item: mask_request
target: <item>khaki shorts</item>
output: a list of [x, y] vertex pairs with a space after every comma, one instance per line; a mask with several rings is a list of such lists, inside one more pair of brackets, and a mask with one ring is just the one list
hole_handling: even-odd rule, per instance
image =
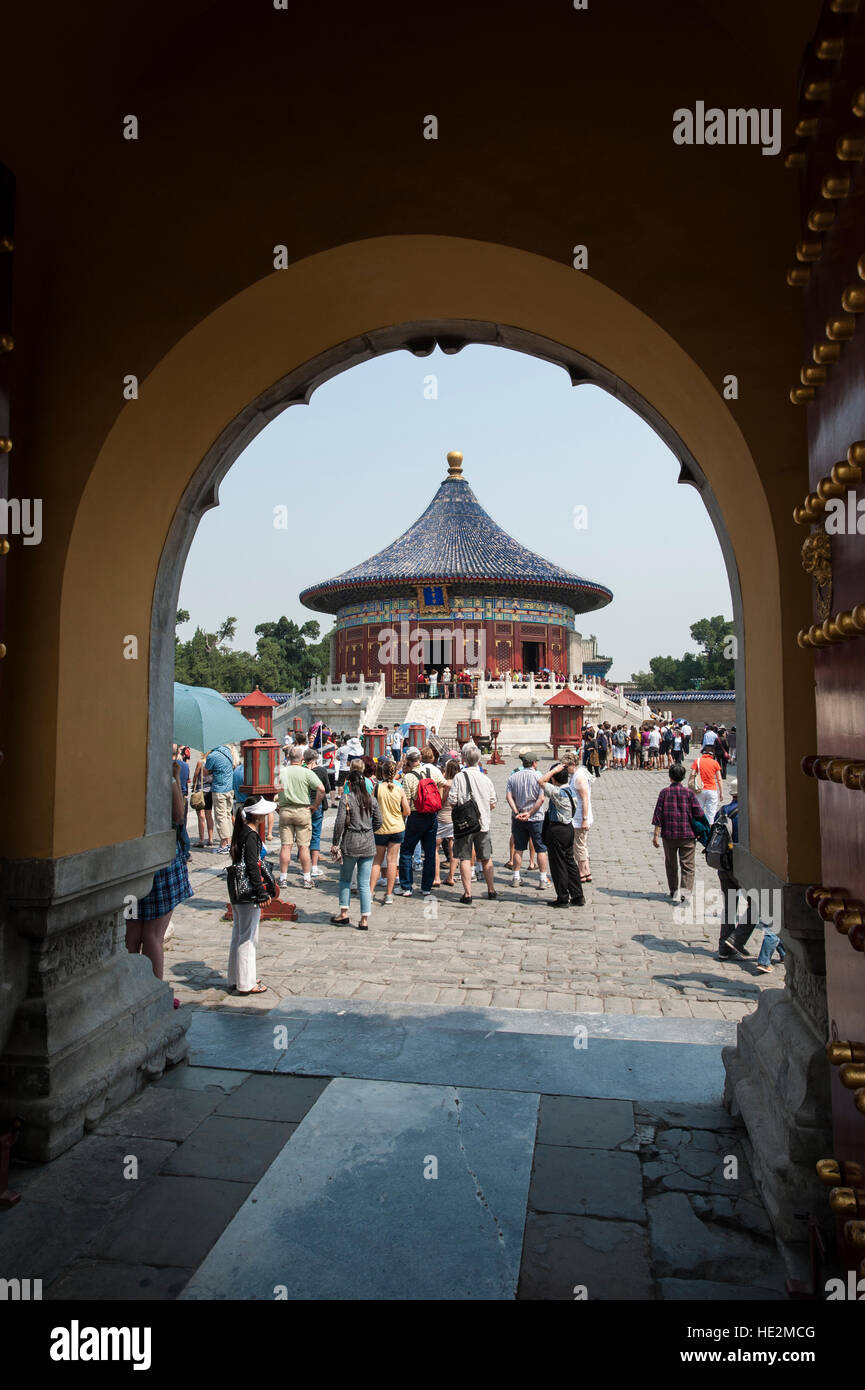
[[299, 847], [309, 847], [312, 835], [311, 812], [309, 807], [280, 807], [279, 812], [279, 819], [280, 841], [281, 845], [292, 845], [296, 843]]
[[479, 831], [460, 837], [454, 837], [453, 846], [453, 854], [456, 859], [462, 861], [471, 860], [473, 848], [479, 863], [492, 858], [492, 844], [490, 832]]

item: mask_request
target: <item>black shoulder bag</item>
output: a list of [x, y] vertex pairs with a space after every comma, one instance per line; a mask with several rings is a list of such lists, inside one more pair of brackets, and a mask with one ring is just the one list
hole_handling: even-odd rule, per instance
[[454, 804], [452, 812], [452, 823], [455, 837], [460, 838], [477, 833], [480, 829], [481, 821], [479, 808], [474, 796], [471, 780], [465, 770], [462, 775], [466, 776], [470, 797], [469, 801]]

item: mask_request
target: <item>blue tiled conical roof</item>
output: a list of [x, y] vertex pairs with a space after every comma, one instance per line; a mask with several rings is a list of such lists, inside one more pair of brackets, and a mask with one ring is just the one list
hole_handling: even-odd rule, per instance
[[460, 455], [449, 455], [450, 472], [420, 518], [386, 549], [334, 578], [309, 587], [300, 594], [301, 603], [314, 610], [334, 613], [348, 603], [389, 590], [405, 591], [428, 581], [460, 585], [462, 590], [545, 596], [580, 613], [605, 606], [614, 597], [607, 587], [587, 580], [548, 561], [515, 541], [491, 519], [460, 472]]

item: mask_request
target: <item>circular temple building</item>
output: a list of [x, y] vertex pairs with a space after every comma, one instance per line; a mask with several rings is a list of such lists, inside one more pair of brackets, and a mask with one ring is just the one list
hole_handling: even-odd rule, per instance
[[424, 671], [449, 667], [454, 673], [466, 667], [492, 677], [549, 670], [564, 675], [581, 672], [581, 642], [574, 615], [606, 606], [613, 596], [609, 588], [571, 573], [529, 550], [504, 532], [484, 510], [462, 473], [462, 454], [448, 453], [448, 473], [423, 515], [387, 548], [344, 573], [303, 590], [299, 600], [310, 609], [337, 615], [331, 655], [331, 676], [377, 680], [383, 671], [388, 695], [413, 697]]

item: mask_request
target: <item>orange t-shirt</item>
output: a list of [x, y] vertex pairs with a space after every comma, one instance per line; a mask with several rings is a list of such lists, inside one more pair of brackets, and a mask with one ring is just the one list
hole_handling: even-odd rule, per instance
[[699, 774], [702, 781], [704, 790], [717, 791], [717, 776], [721, 771], [719, 763], [709, 755], [701, 755], [692, 765], [692, 769], [699, 765]]

